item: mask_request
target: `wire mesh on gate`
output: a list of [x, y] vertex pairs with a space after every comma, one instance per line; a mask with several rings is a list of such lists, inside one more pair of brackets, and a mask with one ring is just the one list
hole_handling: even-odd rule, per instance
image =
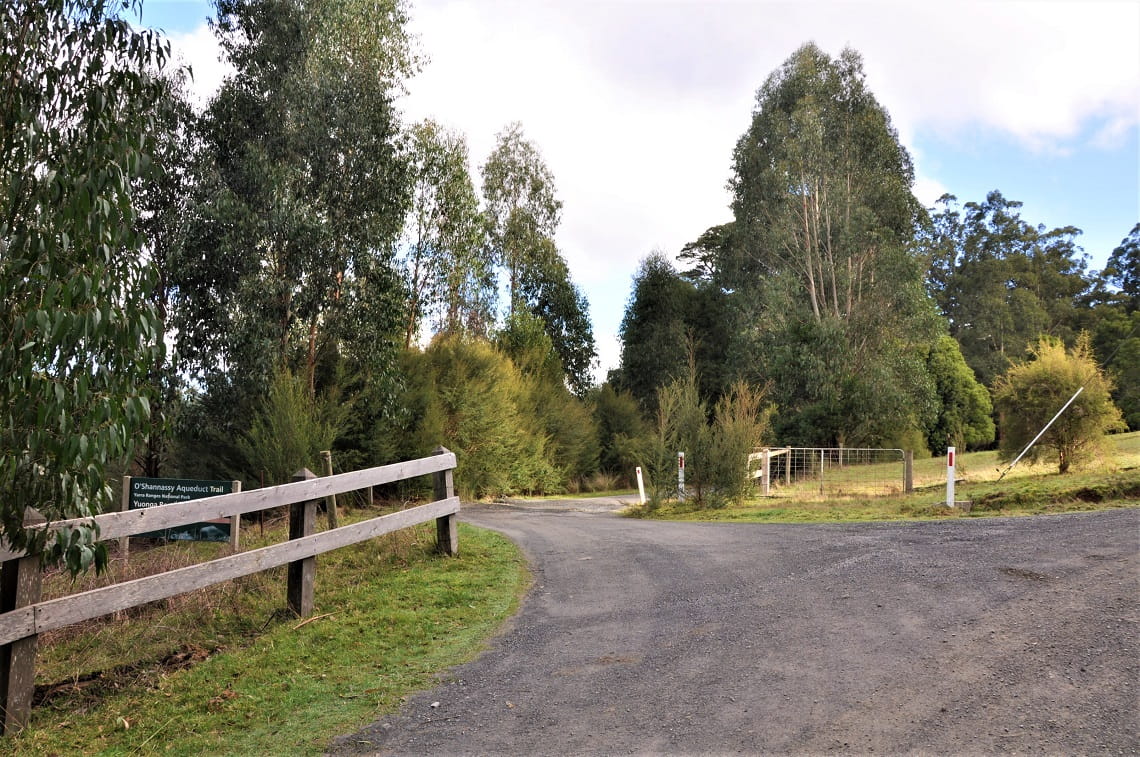
[[905, 455], [902, 449], [858, 448], [768, 448], [750, 455], [749, 460], [761, 494], [769, 496], [814, 497], [871, 496], [902, 493], [905, 486]]

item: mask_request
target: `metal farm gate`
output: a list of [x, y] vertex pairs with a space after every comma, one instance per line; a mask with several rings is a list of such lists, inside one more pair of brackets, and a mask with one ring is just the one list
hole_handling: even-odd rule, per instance
[[912, 454], [901, 449], [863, 448], [786, 448], [763, 448], [749, 456], [749, 468], [763, 496], [800, 497], [833, 497], [878, 496], [912, 491]]

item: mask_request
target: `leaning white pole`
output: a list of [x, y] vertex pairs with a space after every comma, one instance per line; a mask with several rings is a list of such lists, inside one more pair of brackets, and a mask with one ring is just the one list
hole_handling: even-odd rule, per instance
[[646, 499], [642, 469], [639, 465], [636, 468], [636, 477], [639, 493], [639, 498], [642, 505], [646, 504]]
[[1002, 473], [999, 477], [999, 481], [1012, 469], [1063, 413], [1084, 389], [1083, 385], [1070, 398], [1055, 415], [1041, 430], [1034, 438], [1010, 464]]

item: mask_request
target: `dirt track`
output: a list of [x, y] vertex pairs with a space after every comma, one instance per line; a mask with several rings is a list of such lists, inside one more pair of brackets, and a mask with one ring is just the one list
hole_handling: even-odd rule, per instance
[[773, 753], [1140, 753], [1140, 509], [1009, 519], [978, 519], [923, 523], [791, 526], [645, 522], [596, 513], [475, 507], [464, 509], [464, 520], [504, 532], [524, 548], [535, 572], [535, 584], [520, 613], [479, 660], [449, 672], [440, 687], [411, 698], [401, 711], [333, 744], [332, 753], [461, 754]]

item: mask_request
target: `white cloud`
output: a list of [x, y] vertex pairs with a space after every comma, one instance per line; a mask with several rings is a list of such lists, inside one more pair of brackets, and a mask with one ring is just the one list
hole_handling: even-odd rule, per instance
[[[555, 176], [565, 212], [558, 242], [591, 303], [604, 372], [617, 363], [614, 339], [637, 262], [656, 247], [672, 255], [709, 226], [729, 219], [727, 190], [732, 149], [749, 122], [756, 88], [800, 45], [812, 39], [833, 56], [848, 44], [863, 54], [869, 86], [891, 114], [904, 144], [949, 142], [967, 146], [980, 135], [1000, 136], [1023, 148], [1056, 155], [1089, 145], [1107, 150], [1135, 133], [1140, 123], [1140, 3], [1085, 1], [916, 2], [819, 0], [760, 2], [675, 0], [411, 0], [412, 26], [430, 60], [401, 104], [409, 121], [430, 116], [467, 134], [474, 170], [485, 160], [501, 127], [517, 119], [541, 150]], [[174, 47], [195, 65], [195, 89], [204, 97], [219, 85], [227, 69], [217, 61], [218, 44], [205, 26], [173, 37]], [[944, 191], [935, 157], [916, 153], [917, 197], [928, 206]]]
[[915, 196], [923, 206], [928, 208], [933, 206], [939, 198], [950, 191], [946, 186], [934, 179], [919, 175], [916, 180], [913, 190]]
[[[863, 54], [870, 87], [891, 113], [905, 145], [919, 133], [963, 141], [980, 129], [1001, 133], [1033, 149], [1060, 150], [1091, 128], [1101, 142], [1136, 128], [1140, 115], [1140, 3], [1002, 2], [947, 3], [780, 2], [544, 2], [428, 0], [413, 7], [413, 25], [432, 61], [410, 85], [409, 117], [435, 116], [468, 133], [475, 165], [490, 151], [495, 133], [507, 121], [520, 120], [554, 172], [565, 208], [559, 241], [577, 281], [589, 291], [599, 343], [613, 341], [625, 300], [613, 296], [616, 281], [626, 290], [637, 262], [656, 246], [673, 254], [708, 227], [728, 219], [726, 183], [734, 144], [749, 122], [755, 89], [796, 47], [812, 39], [833, 55], [849, 44]], [[918, 199], [929, 205], [946, 190], [918, 161]], [[617, 359], [614, 347], [605, 347], [602, 372]]]
[[882, 36], [868, 28], [864, 53], [873, 88], [906, 129], [920, 129], [950, 136], [980, 127], [1004, 132], [1032, 149], [1056, 149], [1081, 136], [1086, 126], [1105, 120], [1124, 119], [1134, 127], [1140, 119], [1140, 3], [973, 2], [950, 6], [922, 4], [896, 7], [895, 36]]
[[234, 71], [228, 62], [221, 61], [221, 49], [216, 38], [205, 22], [188, 32], [177, 32], [169, 35], [172, 51], [177, 62], [190, 65], [193, 73], [193, 81], [190, 88], [192, 100], [199, 109], [217, 92], [226, 76]]

